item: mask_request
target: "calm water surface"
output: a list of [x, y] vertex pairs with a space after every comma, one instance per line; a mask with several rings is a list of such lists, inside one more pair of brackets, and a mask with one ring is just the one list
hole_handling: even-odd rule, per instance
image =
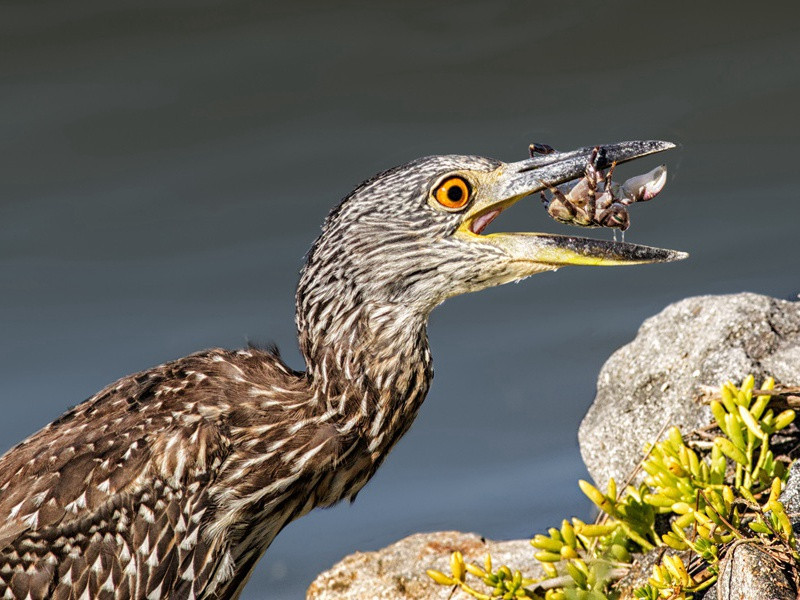
[[[529, 536], [569, 515], [590, 512], [574, 481], [585, 475], [576, 444], [577, 425], [593, 397], [596, 374], [609, 353], [632, 338], [643, 319], [683, 296], [749, 290], [791, 299], [800, 292], [798, 149], [800, 145], [800, 15], [794, 5], [702, 4], [493, 2], [288, 3], [101, 1], [3, 2], [0, 12], [0, 448], [4, 450], [121, 375], [207, 347], [276, 341], [292, 366], [301, 367], [293, 326], [293, 290], [303, 257], [328, 209], [361, 180], [382, 169], [428, 153], [473, 153], [509, 160], [522, 159], [531, 140], [563, 148], [629, 139], [669, 138], [682, 146], [666, 156], [671, 182], [657, 201], [633, 208], [628, 240], [692, 252], [684, 263], [620, 269], [569, 269], [449, 302], [436, 310], [429, 325], [437, 377], [419, 419], [354, 504], [316, 512], [290, 526], [270, 548], [243, 597], [299, 599], [315, 574], [352, 551], [375, 549], [419, 530], [466, 529], [494, 538]], [[506, 213], [491, 227], [565, 232], [569, 229], [550, 221], [535, 199]]]

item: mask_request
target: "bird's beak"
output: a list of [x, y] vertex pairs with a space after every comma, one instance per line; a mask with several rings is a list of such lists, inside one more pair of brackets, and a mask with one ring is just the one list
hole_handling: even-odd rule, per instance
[[[532, 232], [479, 235], [484, 225], [502, 211], [524, 197], [583, 176], [585, 168], [595, 148], [588, 147], [566, 152], [555, 152], [537, 155], [522, 161], [502, 165], [481, 188], [456, 235], [474, 242], [490, 244], [503, 250], [511, 260], [533, 263], [541, 270], [566, 265], [620, 265], [675, 261], [686, 258], [687, 253], [633, 244]], [[662, 141], [632, 141], [599, 147], [595, 164], [598, 170], [673, 148], [674, 144]]]

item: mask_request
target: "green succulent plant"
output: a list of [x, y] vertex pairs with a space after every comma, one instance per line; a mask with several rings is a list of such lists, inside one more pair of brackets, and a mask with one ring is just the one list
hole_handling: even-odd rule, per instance
[[[750, 543], [772, 548], [778, 547], [796, 569], [800, 564], [791, 523], [779, 498], [788, 474], [788, 459], [776, 457], [770, 445], [772, 435], [792, 424], [796, 413], [790, 407], [776, 414], [770, 403], [779, 394], [771, 377], [754, 394], [755, 382], [751, 375], [738, 387], [728, 382], [709, 403], [716, 422], [688, 441], [676, 426], [668, 430], [665, 439], [649, 446], [639, 467], [646, 473], [640, 486], [626, 485], [621, 491], [612, 477], [604, 492], [587, 481], [578, 481], [580, 489], [600, 509], [596, 522], [587, 523], [575, 518], [562, 521], [560, 528], [550, 528], [546, 534], [536, 534], [531, 542], [545, 575], [540, 578], [528, 578], [504, 565], [494, 569], [489, 555], [482, 566], [465, 562], [460, 552], [452, 553], [450, 575], [432, 569], [426, 572], [436, 583], [460, 589], [479, 600], [526, 598], [545, 600], [615, 600], [628, 596], [643, 600], [690, 600], [694, 595], [712, 585], [718, 575], [721, 558], [733, 543]], [[661, 547], [663, 552], [646, 584], [626, 595], [614, 583], [627, 574], [636, 555], [649, 552]]]

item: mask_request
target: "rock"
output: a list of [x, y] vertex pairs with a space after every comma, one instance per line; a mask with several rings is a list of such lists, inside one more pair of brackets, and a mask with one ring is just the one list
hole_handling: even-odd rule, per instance
[[656, 439], [664, 424], [680, 426], [685, 432], [712, 422], [709, 409], [693, 401], [703, 384], [716, 387], [726, 380], [737, 382], [752, 373], [758, 383], [770, 374], [780, 383], [796, 386], [800, 381], [800, 304], [748, 293], [734, 295], [694, 297], [674, 304], [643, 323], [635, 339], [612, 355], [600, 372], [596, 399], [580, 426], [579, 437], [582, 457], [595, 481], [603, 488], [610, 476], [622, 482], [641, 460], [643, 447]]
[[780, 498], [786, 512], [796, 529], [800, 519], [800, 461], [795, 461], [791, 466], [788, 480]]
[[731, 548], [723, 561], [723, 567], [716, 585], [703, 596], [704, 600], [754, 600], [758, 599], [771, 600], [795, 600], [796, 596], [786, 574], [775, 560], [757, 547], [745, 543], [736, 545]]
[[506, 564], [513, 568], [520, 569], [528, 576], [536, 576], [542, 572], [538, 563], [533, 557], [534, 551], [527, 540], [501, 541], [488, 541], [476, 535], [456, 532], [439, 532], [412, 535], [376, 552], [356, 553], [347, 557], [316, 578], [307, 591], [307, 600], [356, 600], [384, 599], [403, 600], [420, 599], [465, 600], [471, 597], [459, 591], [451, 596], [451, 587], [436, 585], [424, 572], [432, 568], [450, 574], [450, 554], [457, 550], [461, 551], [466, 561], [482, 565], [487, 552], [492, 555], [493, 563], [496, 567]]

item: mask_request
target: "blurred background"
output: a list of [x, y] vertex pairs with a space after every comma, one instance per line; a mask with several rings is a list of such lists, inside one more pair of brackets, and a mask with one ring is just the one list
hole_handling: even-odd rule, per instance
[[[473, 153], [511, 161], [523, 158], [534, 140], [562, 149], [630, 139], [668, 139], [681, 148], [620, 169], [620, 179], [667, 162], [671, 179], [664, 193], [651, 203], [633, 207], [629, 241], [690, 251], [688, 262], [611, 270], [571, 268], [447, 302], [434, 313], [429, 327], [437, 378], [417, 421], [355, 503], [313, 513], [288, 527], [268, 549], [243, 597], [299, 599], [314, 576], [350, 552], [376, 549], [416, 531], [456, 529], [498, 538], [523, 537], [590, 509], [575, 482], [586, 475], [575, 440], [578, 424], [593, 398], [597, 372], [610, 353], [633, 338], [642, 320], [684, 296], [748, 290], [794, 300], [800, 291], [798, 159], [800, 144], [800, 4], [791, 3], [512, 2], [215, 2], [198, 0], [34, 1], [2, 2], [0, 19], [0, 452], [120, 376], [208, 347], [277, 342], [291, 366], [301, 368], [293, 321], [293, 292], [303, 257], [328, 210], [362, 180], [380, 170], [428, 153]], [[501, 216], [492, 229], [578, 232], [551, 221], [535, 197]]]

